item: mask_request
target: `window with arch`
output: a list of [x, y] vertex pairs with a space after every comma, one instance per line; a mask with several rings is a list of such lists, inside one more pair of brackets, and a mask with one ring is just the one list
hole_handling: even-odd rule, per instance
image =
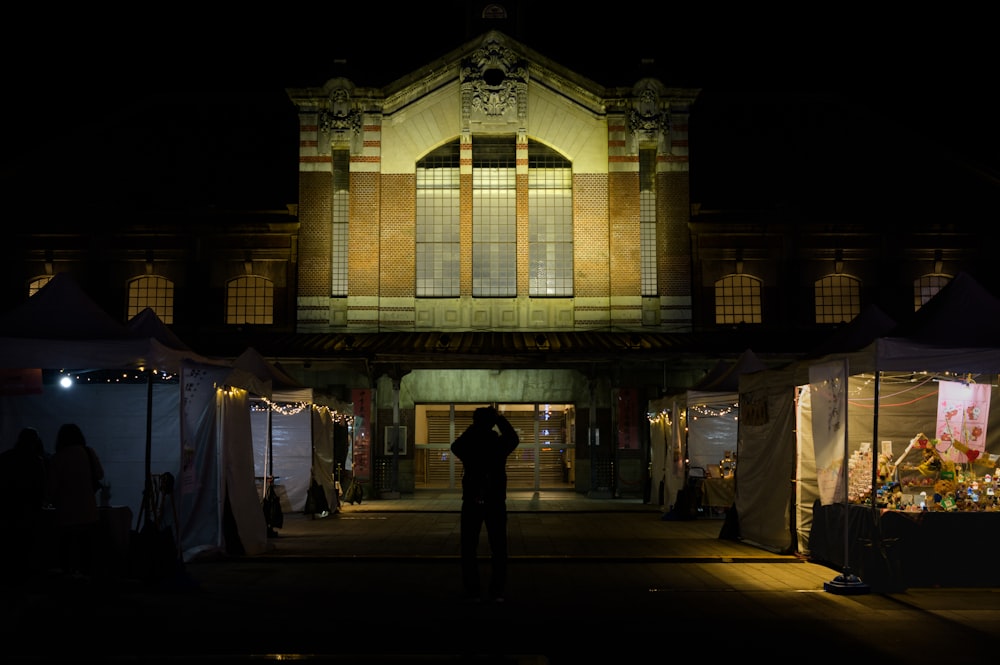
[[173, 324], [174, 288], [173, 282], [165, 277], [153, 275], [145, 275], [129, 280], [127, 288], [127, 318], [131, 319], [148, 307], [152, 309], [165, 324]]
[[860, 313], [860, 280], [847, 275], [836, 274], [823, 277], [815, 282], [815, 315], [817, 324], [834, 324], [850, 322]]
[[570, 162], [551, 148], [530, 140], [528, 144], [529, 270], [529, 296], [573, 296], [573, 253], [572, 170]]
[[473, 186], [472, 233], [472, 296], [477, 297], [513, 297], [517, 295], [516, 178], [516, 145], [514, 136], [493, 137], [474, 137], [472, 145]]
[[416, 297], [457, 297], [460, 293], [460, 177], [459, 166], [460, 144], [457, 140], [434, 150], [418, 162], [416, 170], [416, 208], [415, 241]]
[[260, 276], [245, 275], [232, 279], [227, 283], [226, 292], [226, 323], [235, 325], [250, 324], [256, 324], [265, 325], [273, 323], [273, 308], [274, 304], [273, 281]]
[[52, 279], [52, 275], [45, 275], [31, 279], [28, 284], [28, 293], [29, 297], [34, 295]]
[[943, 274], [929, 274], [918, 277], [914, 282], [914, 310], [917, 311], [932, 298], [951, 280], [951, 276]]
[[762, 323], [761, 288], [761, 280], [750, 275], [742, 274], [732, 274], [723, 277], [715, 282], [715, 318], [716, 324], [737, 324]]

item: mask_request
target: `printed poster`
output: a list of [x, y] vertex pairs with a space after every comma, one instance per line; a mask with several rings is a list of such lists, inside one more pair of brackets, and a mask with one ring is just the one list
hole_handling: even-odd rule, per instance
[[355, 389], [350, 392], [355, 416], [353, 429], [354, 435], [352, 450], [351, 469], [354, 477], [360, 480], [369, 480], [371, 476], [371, 389]]
[[939, 386], [937, 421], [935, 438], [938, 442], [936, 447], [943, 460], [963, 464], [971, 464], [985, 453], [985, 446], [991, 388], [989, 385], [971, 383], [940, 381]]
[[812, 428], [819, 494], [822, 506], [846, 501], [845, 487], [846, 459], [846, 402], [847, 370], [846, 361], [811, 366], [809, 372], [812, 413]]

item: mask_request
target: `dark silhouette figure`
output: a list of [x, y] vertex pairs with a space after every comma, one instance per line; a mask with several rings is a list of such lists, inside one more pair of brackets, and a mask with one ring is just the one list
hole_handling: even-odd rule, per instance
[[491, 572], [488, 589], [490, 598], [498, 602], [503, 602], [507, 573], [507, 524], [506, 493], [507, 483], [506, 460], [519, 444], [519, 437], [509, 421], [493, 407], [482, 407], [474, 411], [472, 424], [451, 444], [451, 451], [463, 463], [461, 520], [460, 527], [462, 581], [464, 597], [472, 601], [479, 601], [481, 594], [480, 578], [477, 561], [477, 553], [481, 531], [485, 523], [490, 550]]
[[14, 447], [0, 454], [0, 506], [3, 528], [20, 545], [3, 547], [3, 570], [16, 582], [24, 580], [25, 574], [40, 572], [43, 550], [42, 545], [45, 525], [43, 520], [46, 498], [47, 458], [40, 435], [35, 428], [25, 427], [20, 432]]
[[105, 473], [96, 452], [88, 446], [81, 430], [76, 424], [68, 423], [61, 426], [57, 434], [54, 453], [49, 462], [48, 494], [55, 510], [55, 518], [58, 531], [59, 561], [64, 574], [75, 576], [90, 576], [94, 574], [95, 557], [100, 520], [100, 515], [95, 494], [99, 489]]

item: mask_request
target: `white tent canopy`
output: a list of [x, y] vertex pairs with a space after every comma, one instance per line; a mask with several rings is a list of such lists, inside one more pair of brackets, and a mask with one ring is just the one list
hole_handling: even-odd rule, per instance
[[707, 472], [721, 461], [727, 452], [736, 452], [739, 414], [738, 378], [742, 373], [756, 371], [766, 367], [749, 348], [735, 361], [721, 361], [697, 384], [689, 390], [650, 401], [648, 410], [651, 415], [651, 448], [653, 488], [659, 496], [659, 485], [663, 485], [662, 504], [669, 507], [686, 481], [686, 468], [700, 468]]
[[312, 388], [304, 386], [277, 365], [267, 360], [251, 347], [233, 362], [235, 367], [252, 375], [272, 388], [269, 398], [254, 400], [255, 407], [252, 411], [252, 431], [255, 477], [260, 480], [258, 491], [263, 491], [265, 477], [274, 477], [276, 492], [284, 512], [300, 512], [304, 510], [312, 482], [316, 481], [323, 489], [329, 506], [336, 506], [334, 468], [334, 429], [337, 419], [352, 415], [352, 406], [314, 392]]
[[[62, 422], [77, 422], [103, 461], [111, 487], [111, 504], [127, 506], [138, 520], [146, 478], [146, 463], [152, 474], [170, 473], [178, 480], [175, 488], [181, 546], [186, 559], [196, 553], [224, 550], [228, 546], [222, 529], [227, 496], [241, 545], [246, 552], [261, 551], [266, 544], [266, 527], [254, 494], [248, 408], [240, 375], [226, 362], [198, 355], [165, 332], [165, 326], [146, 315], [132, 326], [119, 325], [83, 292], [69, 274], [60, 273], [20, 307], [0, 316], [0, 369], [70, 370], [85, 381], [66, 393], [51, 385], [42, 386], [42, 393], [0, 396], [0, 435], [3, 445], [11, 445], [22, 426], [38, 426], [49, 448]], [[142, 369], [146, 378], [136, 383], [110, 377], [137, 376]], [[103, 375], [106, 381], [87, 384], [86, 379]]]

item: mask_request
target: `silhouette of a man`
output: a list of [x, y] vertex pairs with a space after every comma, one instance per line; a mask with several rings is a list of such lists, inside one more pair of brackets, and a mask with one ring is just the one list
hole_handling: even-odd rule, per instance
[[490, 550], [491, 570], [488, 590], [490, 598], [496, 602], [503, 602], [507, 575], [507, 562], [506, 459], [519, 444], [519, 437], [509, 421], [493, 407], [481, 407], [474, 411], [472, 424], [451, 444], [451, 451], [463, 463], [461, 520], [460, 529], [462, 581], [464, 597], [471, 601], [478, 601], [481, 596], [480, 577], [477, 562], [477, 552], [481, 530], [485, 523]]

